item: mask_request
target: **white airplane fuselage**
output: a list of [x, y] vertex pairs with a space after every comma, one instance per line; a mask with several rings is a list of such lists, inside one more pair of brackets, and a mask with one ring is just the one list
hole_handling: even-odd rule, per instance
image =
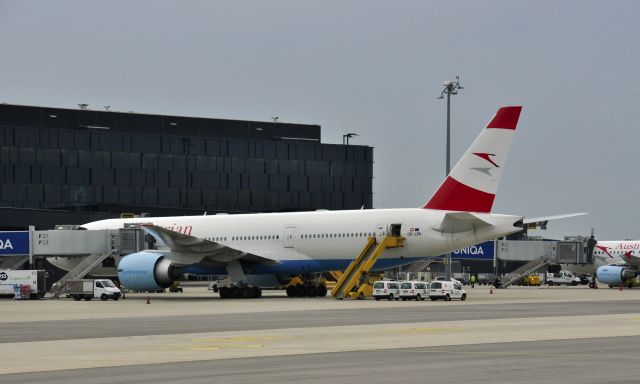
[[[516, 232], [521, 229], [513, 225], [523, 217], [508, 215], [474, 213], [475, 216], [491, 224], [474, 230], [452, 233], [437, 231], [448, 211], [415, 208], [411, 209], [388, 209], [251, 214], [170, 217], [128, 219], [112, 219], [93, 222], [82, 226], [87, 229], [112, 229], [121, 228], [126, 224], [153, 224], [183, 234], [212, 241], [250, 254], [263, 255], [279, 263], [257, 265], [253, 273], [294, 273], [323, 271], [346, 267], [361, 251], [370, 235], [379, 239], [390, 234], [392, 225], [400, 225], [400, 235], [405, 238], [404, 247], [385, 250], [376, 266], [386, 268], [409, 263], [420, 258], [440, 255], [457, 249]], [[200, 255], [168, 255], [177, 264], [188, 265], [197, 264], [208, 257]]]
[[619, 264], [640, 265], [640, 240], [623, 240], [621, 241], [598, 241], [594, 250], [594, 258], [597, 267], [601, 266]]

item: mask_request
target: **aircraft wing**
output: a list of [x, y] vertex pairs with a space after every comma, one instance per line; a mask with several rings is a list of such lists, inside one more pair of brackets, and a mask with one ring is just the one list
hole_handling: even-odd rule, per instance
[[437, 231], [444, 233], [456, 233], [469, 231], [492, 225], [491, 223], [482, 219], [470, 212], [450, 212], [445, 214], [444, 218], [441, 224], [438, 228], [433, 228]]
[[174, 252], [181, 254], [198, 255], [220, 262], [229, 262], [233, 260], [247, 260], [261, 262], [271, 264], [278, 264], [280, 261], [276, 259], [277, 255], [255, 250], [241, 249], [232, 248], [222, 244], [201, 238], [188, 235], [169, 230], [159, 226], [151, 224], [145, 224], [140, 226], [144, 231], [161, 240]]

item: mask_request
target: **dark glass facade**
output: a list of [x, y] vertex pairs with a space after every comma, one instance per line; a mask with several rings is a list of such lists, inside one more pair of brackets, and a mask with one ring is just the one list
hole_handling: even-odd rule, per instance
[[[243, 121], [23, 106], [2, 104], [0, 111], [0, 228], [23, 227], [28, 224], [45, 227], [54, 223], [81, 223], [105, 217], [117, 217], [123, 212], [147, 212], [153, 215], [254, 212], [370, 208], [372, 204], [372, 183], [373, 149], [368, 146], [320, 144], [320, 126], [314, 125]], [[17, 214], [20, 220], [9, 220]]]

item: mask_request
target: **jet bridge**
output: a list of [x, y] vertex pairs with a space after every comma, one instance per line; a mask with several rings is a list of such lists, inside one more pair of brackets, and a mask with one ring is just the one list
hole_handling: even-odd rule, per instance
[[546, 266], [552, 264], [557, 264], [570, 265], [572, 270], [575, 268], [590, 268], [593, 263], [592, 249], [589, 250], [587, 238], [579, 237], [576, 237], [563, 240], [495, 240], [495, 263], [508, 261], [525, 262], [525, 264], [514, 270], [506, 274], [506, 280], [502, 283], [502, 287], [506, 287], [519, 281], [527, 275], [537, 271]]
[[19, 249], [19, 253], [3, 257], [0, 269], [17, 269], [32, 258], [61, 257], [66, 257], [79, 260], [76, 265], [72, 263], [73, 267], [53, 286], [52, 291], [54, 298], [63, 293], [66, 282], [73, 279], [83, 278], [109, 257], [117, 258], [145, 249], [144, 232], [138, 228], [126, 228], [114, 230], [78, 230], [73, 227], [55, 226], [59, 229], [51, 230], [37, 231], [32, 228], [28, 231], [10, 233], [13, 240], [12, 248]]
[[344, 298], [357, 284], [362, 276], [367, 274], [372, 268], [385, 249], [391, 248], [404, 247], [404, 238], [399, 236], [386, 236], [379, 242], [372, 235], [368, 240], [358, 257], [349, 265], [335, 285], [331, 292], [332, 296], [340, 300]]

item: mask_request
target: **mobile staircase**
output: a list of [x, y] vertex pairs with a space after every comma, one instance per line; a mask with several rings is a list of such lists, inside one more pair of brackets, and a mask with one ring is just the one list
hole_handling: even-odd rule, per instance
[[431, 258], [423, 261], [418, 261], [412, 264], [405, 268], [404, 268], [406, 272], [417, 273], [425, 271], [435, 260], [436, 259]]
[[18, 269], [22, 266], [29, 261], [29, 256], [6, 256], [0, 259], [0, 270], [4, 270], [7, 269], [12, 270]]
[[93, 254], [86, 257], [52, 286], [51, 290], [52, 298], [59, 298], [61, 294], [63, 294], [67, 288], [67, 284], [69, 280], [79, 279], [83, 278], [108, 257], [117, 254], [117, 250], [111, 249], [103, 253]]
[[399, 236], [386, 236], [378, 243], [376, 237], [369, 237], [365, 246], [357, 258], [353, 261], [349, 265], [335, 285], [330, 294], [336, 299], [341, 300], [347, 296], [357, 284], [362, 276], [367, 274], [372, 268], [385, 249], [403, 247], [404, 245], [404, 238]]
[[509, 274], [511, 276], [509, 279], [502, 283], [501, 287], [505, 288], [517, 282], [522, 279], [529, 274], [550, 263], [550, 260], [548, 256], [542, 256], [537, 259], [532, 260]]

